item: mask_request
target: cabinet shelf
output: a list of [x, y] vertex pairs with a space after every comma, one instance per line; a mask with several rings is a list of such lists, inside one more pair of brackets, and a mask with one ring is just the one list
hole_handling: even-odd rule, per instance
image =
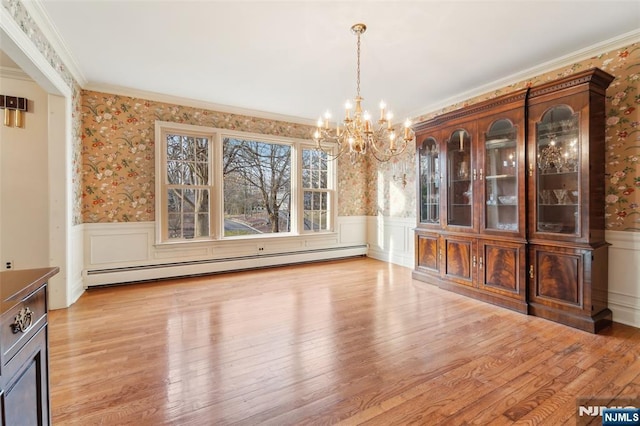
[[497, 139], [488, 139], [485, 143], [485, 148], [489, 149], [512, 148], [517, 144], [516, 140], [512, 138], [499, 138]]
[[[576, 139], [579, 135], [579, 131], [577, 126], [564, 129], [557, 126], [554, 128], [544, 128], [548, 125], [541, 125], [538, 127], [539, 133], [538, 138], [541, 140], [547, 140], [562, 141]], [[542, 144], [546, 146], [548, 144]]]
[[489, 175], [485, 176], [485, 179], [490, 180], [495, 180], [510, 179], [514, 179], [517, 177], [514, 175], [507, 174], [503, 174], [501, 175]]
[[576, 175], [579, 173], [576, 171], [562, 171], [560, 172], [542, 172], [539, 174], [541, 177], [554, 176], [559, 176]]

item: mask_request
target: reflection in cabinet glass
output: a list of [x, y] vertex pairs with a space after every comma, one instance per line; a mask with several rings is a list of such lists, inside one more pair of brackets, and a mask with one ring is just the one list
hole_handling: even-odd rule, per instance
[[440, 187], [439, 151], [437, 141], [433, 138], [427, 138], [419, 148], [419, 171], [420, 193], [420, 222], [425, 223], [439, 223], [440, 197], [439, 191]]
[[471, 139], [469, 134], [464, 130], [456, 130], [452, 134], [447, 142], [447, 155], [448, 159], [447, 178], [448, 187], [447, 196], [447, 224], [452, 225], [469, 227], [472, 226], [472, 203], [473, 199], [472, 194], [473, 189], [471, 171]]
[[559, 105], [548, 110], [542, 117], [541, 121], [536, 124], [536, 158], [538, 170], [537, 177], [538, 198], [537, 221], [536, 229], [540, 232], [571, 234], [579, 235], [580, 211], [579, 195], [580, 191], [579, 166], [579, 118], [569, 106]]
[[485, 186], [485, 203], [486, 207], [485, 222], [485, 229], [515, 231], [519, 230], [518, 215], [518, 161], [517, 132], [513, 123], [507, 119], [500, 119], [493, 123], [488, 132], [484, 134], [485, 142], [485, 165], [486, 169]]

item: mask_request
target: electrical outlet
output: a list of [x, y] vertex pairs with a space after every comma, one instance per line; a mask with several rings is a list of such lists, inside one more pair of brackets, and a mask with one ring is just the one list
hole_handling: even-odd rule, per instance
[[13, 269], [13, 261], [9, 261], [5, 262], [5, 269], [8, 270]]

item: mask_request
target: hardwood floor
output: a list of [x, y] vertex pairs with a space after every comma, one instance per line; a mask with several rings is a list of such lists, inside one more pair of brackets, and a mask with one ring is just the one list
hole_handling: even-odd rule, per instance
[[69, 309], [50, 312], [50, 375], [53, 424], [155, 425], [298, 424], [377, 424], [576, 424], [576, 398], [637, 398], [640, 393], [640, 330], [616, 323], [602, 334], [593, 335], [539, 318], [523, 315], [413, 281], [409, 269], [365, 258], [89, 290]]

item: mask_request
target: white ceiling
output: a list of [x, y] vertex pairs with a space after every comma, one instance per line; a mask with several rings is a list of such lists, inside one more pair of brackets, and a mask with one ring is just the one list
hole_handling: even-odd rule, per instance
[[525, 74], [541, 64], [638, 30], [640, 26], [640, 1], [595, 1], [354, 1], [223, 1], [41, 0], [36, 3], [49, 19], [63, 42], [85, 87], [103, 88], [116, 86], [307, 119], [315, 119], [328, 108], [339, 116], [345, 100], [354, 96], [356, 87], [356, 37], [349, 32], [352, 24], [363, 21], [369, 28], [362, 38], [361, 92], [367, 109], [374, 110], [383, 98], [399, 120], [421, 114], [479, 88], [490, 87], [512, 76]]

